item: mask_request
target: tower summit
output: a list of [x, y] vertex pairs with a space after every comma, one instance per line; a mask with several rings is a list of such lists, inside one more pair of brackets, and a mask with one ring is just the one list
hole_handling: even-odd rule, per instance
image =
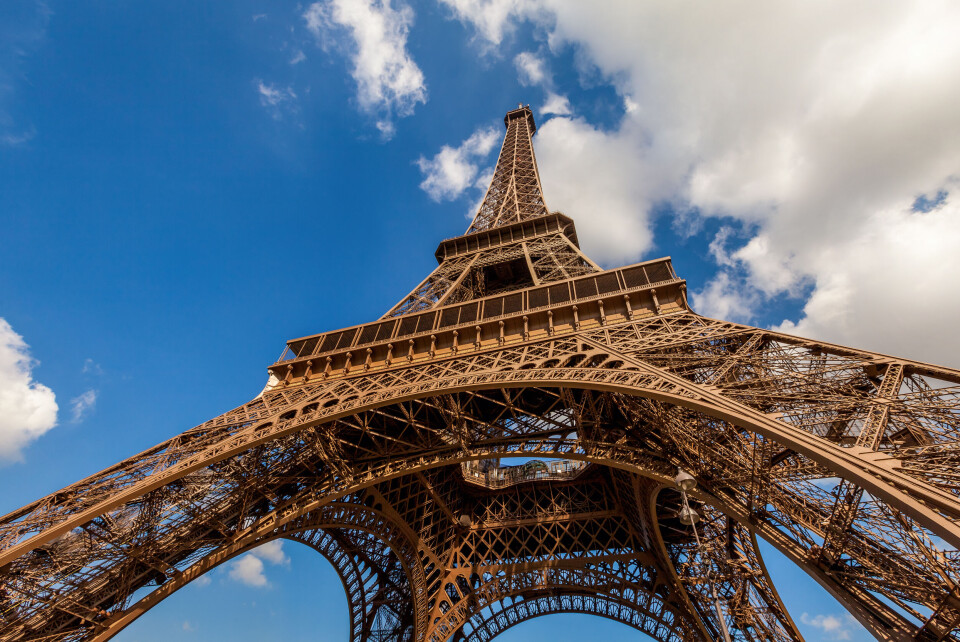
[[544, 216], [548, 213], [545, 205], [531, 137], [537, 131], [532, 112], [528, 106], [508, 112], [503, 120], [507, 130], [490, 187], [469, 229], [467, 234]]
[[430, 308], [541, 284], [559, 281], [601, 270], [580, 250], [573, 221], [560, 213], [549, 213], [545, 205], [531, 138], [536, 129], [532, 112], [528, 106], [508, 112], [505, 118], [506, 133], [492, 180], [484, 199], [465, 235], [442, 242], [436, 252], [439, 266], [406, 297], [394, 306], [385, 317], [398, 316]]
[[0, 519], [0, 640], [108, 640], [171, 594], [220, 564], [278, 537], [302, 541], [327, 558], [342, 578], [349, 602], [351, 641], [487, 641], [524, 620], [554, 613], [587, 613], [614, 619], [660, 640], [769, 640], [802, 639], [763, 565], [756, 538], [765, 539], [832, 593], [878, 640], [960, 640], [960, 494], [955, 480], [960, 461], [960, 371], [700, 316], [691, 309], [668, 257], [604, 271], [580, 250], [573, 220], [546, 207], [532, 145], [536, 125], [528, 106], [506, 114], [506, 133], [490, 188], [466, 234], [439, 243], [436, 269], [379, 320], [288, 341], [264, 391], [249, 402]]

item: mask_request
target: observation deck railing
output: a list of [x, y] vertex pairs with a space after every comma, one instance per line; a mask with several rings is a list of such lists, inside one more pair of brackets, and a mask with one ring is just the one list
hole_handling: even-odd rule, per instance
[[480, 462], [467, 462], [463, 464], [462, 469], [465, 481], [496, 489], [527, 482], [540, 481], [568, 481], [577, 477], [587, 466], [586, 462], [566, 460], [558, 460], [547, 462], [532, 460], [523, 464], [512, 466], [502, 466], [482, 469]]

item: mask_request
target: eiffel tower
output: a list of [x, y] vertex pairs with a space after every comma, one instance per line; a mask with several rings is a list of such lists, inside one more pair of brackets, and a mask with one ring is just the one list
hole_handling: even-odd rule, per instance
[[587, 613], [617, 620], [658, 640], [796, 640], [802, 637], [775, 590], [756, 543], [762, 538], [817, 581], [879, 640], [959, 640], [960, 600], [960, 371], [709, 318], [694, 313], [669, 257], [604, 271], [580, 250], [573, 220], [545, 205], [531, 140], [536, 127], [528, 106], [505, 114], [506, 133], [490, 188], [466, 234], [439, 243], [436, 269], [378, 321], [289, 341], [265, 388], [253, 401], [3, 517], [0, 523], [0, 637], [4, 640], [107, 640], [174, 592], [218, 565], [277, 537], [309, 544], [336, 568], [349, 600], [351, 641], [487, 641], [520, 622], [552, 613]]

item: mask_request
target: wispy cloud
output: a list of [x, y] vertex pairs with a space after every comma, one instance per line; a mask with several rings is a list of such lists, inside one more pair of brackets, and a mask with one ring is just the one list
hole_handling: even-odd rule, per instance
[[518, 73], [518, 79], [521, 85], [542, 88], [546, 94], [546, 99], [539, 111], [543, 115], [568, 116], [574, 112], [567, 96], [558, 93], [555, 89], [554, 78], [543, 55], [528, 51], [523, 51], [514, 58], [514, 63]]
[[491, 151], [499, 140], [499, 133], [493, 128], [488, 127], [477, 130], [457, 147], [444, 146], [431, 160], [421, 156], [416, 163], [425, 177], [420, 186], [434, 201], [452, 200], [458, 197], [469, 187], [475, 185], [479, 170], [478, 161], [482, 161]]
[[257, 82], [258, 90], [262, 104], [266, 106], [277, 106], [285, 102], [298, 98], [291, 87], [283, 88], [278, 88], [274, 86], [258, 80]]
[[28, 142], [34, 138], [36, 134], [36, 130], [34, 128], [16, 133], [8, 132], [0, 135], [0, 143], [6, 146], [13, 147], [22, 145]]
[[303, 15], [308, 29], [322, 42], [333, 43], [346, 50], [351, 59], [351, 74], [357, 86], [357, 100], [361, 109], [376, 118], [376, 125], [386, 139], [394, 133], [394, 118], [410, 115], [418, 103], [425, 103], [427, 99], [425, 79], [422, 72], [407, 51], [407, 37], [414, 18], [414, 11], [401, 1], [395, 8], [390, 0], [324, 0], [310, 5]]
[[84, 374], [99, 376], [103, 376], [103, 371], [102, 367], [91, 358], [85, 358], [83, 366], [81, 372]]
[[851, 635], [850, 626], [856, 622], [850, 615], [817, 614], [812, 616], [804, 611], [800, 619], [802, 623], [820, 630], [828, 639], [835, 640], [851, 640]]
[[294, 54], [289, 61], [289, 64], [296, 65], [306, 60], [306, 54], [301, 50], [297, 50], [295, 54]]
[[72, 399], [70, 403], [72, 416], [70, 420], [74, 423], [80, 423], [95, 407], [99, 392], [93, 388]]
[[291, 86], [283, 87], [279, 87], [265, 82], [259, 79], [255, 79], [255, 84], [261, 105], [268, 111], [275, 120], [281, 120], [284, 111], [296, 111], [296, 106], [297, 95]]
[[0, 318], [0, 460], [19, 460], [22, 456], [21, 451], [26, 445], [56, 426], [58, 407], [53, 390], [33, 380], [32, 371], [39, 363], [30, 356], [29, 349], [22, 336], [16, 333], [5, 319]]
[[1, 20], [4, 24], [0, 28], [0, 146], [11, 147], [19, 147], [33, 139], [37, 131], [22, 117], [17, 114], [16, 102], [18, 87], [27, 81], [23, 61], [33, 54], [45, 41], [51, 11], [45, 2], [38, 0], [4, 4]]

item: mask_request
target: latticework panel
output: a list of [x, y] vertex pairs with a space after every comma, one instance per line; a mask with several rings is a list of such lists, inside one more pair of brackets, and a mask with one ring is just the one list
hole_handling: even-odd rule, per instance
[[547, 211], [543, 198], [532, 142], [533, 128], [532, 114], [528, 108], [522, 108], [509, 113], [507, 117], [507, 130], [491, 185], [468, 231], [470, 233], [546, 215]]
[[451, 305], [528, 286], [562, 281], [600, 270], [564, 234], [558, 233], [534, 238], [527, 241], [506, 244], [445, 260], [434, 272], [388, 312], [383, 318], [402, 316], [446, 305]]

